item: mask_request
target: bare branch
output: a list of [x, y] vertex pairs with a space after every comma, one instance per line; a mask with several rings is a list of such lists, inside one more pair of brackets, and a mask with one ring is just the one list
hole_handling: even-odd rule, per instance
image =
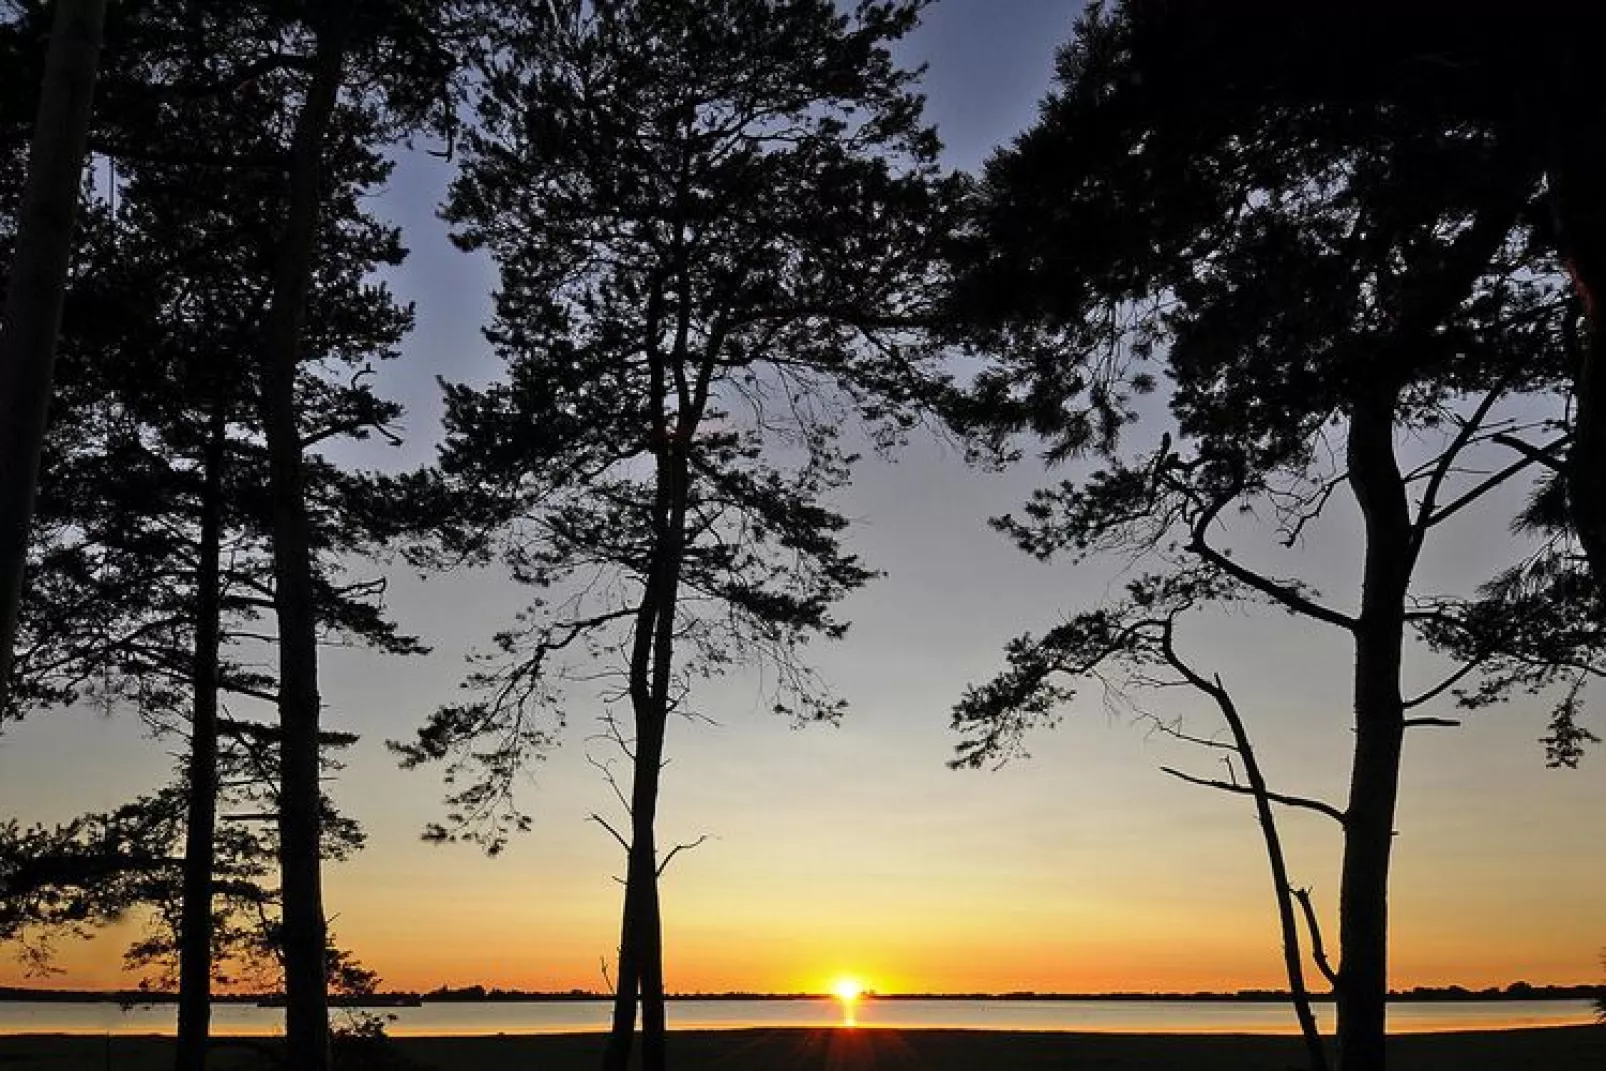
[[1338, 974], [1331, 966], [1326, 953], [1317, 916], [1312, 903], [1309, 889], [1290, 889], [1291, 893], [1299, 903], [1303, 911], [1311, 939], [1313, 961], [1323, 976], [1333, 986], [1338, 985]]
[[710, 834], [702, 834], [694, 841], [675, 845], [658, 865], [654, 876], [661, 877], [675, 857], [683, 851], [693, 849], [701, 845], [710, 838]]
[[[1287, 806], [1315, 811], [1328, 817], [1342, 825], [1346, 823], [1346, 817], [1341, 810], [1323, 801], [1289, 795], [1267, 790], [1263, 793], [1268, 800]], [[1257, 790], [1247, 785], [1198, 777], [1170, 767], [1161, 767], [1162, 772], [1191, 784], [1214, 788], [1230, 793], [1254, 796]]]
[[[1564, 461], [1555, 455], [1556, 443], [1544, 448], [1536, 447], [1514, 436], [1506, 434], [1496, 434], [1491, 441], [1520, 453], [1532, 461], [1560, 474], [1564, 468]], [[1572, 438], [1569, 434], [1562, 440], [1563, 444]]]
[[1467, 446], [1502, 393], [1503, 388], [1497, 387], [1487, 393], [1473, 413], [1461, 423], [1460, 429], [1450, 445], [1433, 464], [1432, 473], [1418, 509], [1416, 519], [1412, 527], [1411, 539], [1414, 549], [1419, 549], [1432, 522], [1439, 493], [1457, 458]]
[[588, 820], [597, 823], [609, 833], [627, 853], [630, 849], [630, 843], [608, 821], [598, 814], [594, 812], [588, 816]]
[[612, 771], [611, 763], [597, 759], [588, 753], [586, 757], [586, 761], [601, 772], [611, 791], [627, 815], [633, 812], [629, 801], [625, 795]]
[[1459, 727], [1463, 724], [1461, 720], [1457, 719], [1438, 717], [1418, 717], [1405, 719], [1402, 724], [1404, 728], [1429, 727]]
[[1435, 686], [1415, 697], [1403, 702], [1403, 709], [1409, 710], [1427, 703], [1448, 691], [1483, 664], [1484, 658], [1480, 656], [1467, 662]]
[[1207, 542], [1205, 533], [1228, 502], [1227, 497], [1222, 497], [1201, 512], [1193, 523], [1187, 549], [1216, 568], [1251, 588], [1267, 596], [1290, 611], [1352, 632], [1358, 623], [1354, 618], [1319, 604], [1302, 594], [1294, 586], [1277, 581], [1243, 566]]
[[1567, 442], [1570, 436], [1563, 436], [1492, 475], [1442, 509], [1420, 522], [1423, 528], [1431, 527], [1443, 522], [1528, 467], [1540, 462], [1540, 457], [1553, 454]]

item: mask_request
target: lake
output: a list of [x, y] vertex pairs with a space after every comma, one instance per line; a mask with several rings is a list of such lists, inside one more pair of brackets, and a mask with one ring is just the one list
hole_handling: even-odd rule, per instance
[[[1297, 1033], [1290, 1007], [1277, 1003], [1168, 1001], [924, 1000], [879, 1000], [867, 996], [848, 1008], [831, 997], [772, 1000], [674, 1000], [667, 1006], [670, 1026], [679, 1029], [845, 1026], [874, 1027], [940, 1027], [1012, 1031], [1072, 1031], [1122, 1033]], [[604, 1001], [552, 1002], [431, 1002], [419, 1007], [380, 1010], [394, 1017], [388, 1029], [394, 1035], [483, 1035], [606, 1031], [611, 1007]], [[1390, 1032], [1411, 1033], [1574, 1025], [1594, 1022], [1592, 1003], [1581, 1000], [1410, 1002], [1390, 1006]], [[157, 1034], [174, 1032], [175, 1010], [172, 1004], [120, 1009], [116, 1004], [0, 1002], [0, 1033]], [[234, 1035], [272, 1035], [283, 1031], [283, 1010], [244, 1004], [219, 1004], [214, 1009], [214, 1033]], [[1332, 1030], [1332, 1004], [1315, 1005], [1324, 1030]]]

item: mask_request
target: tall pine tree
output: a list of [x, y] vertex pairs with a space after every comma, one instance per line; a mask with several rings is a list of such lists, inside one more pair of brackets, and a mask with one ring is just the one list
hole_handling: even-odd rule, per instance
[[802, 718], [834, 718], [839, 710], [799, 660], [807, 638], [842, 634], [831, 607], [872, 575], [839, 544], [844, 521], [825, 501], [852, 461], [837, 438], [842, 420], [856, 410], [875, 433], [896, 437], [936, 385], [928, 351], [904, 327], [925, 311], [946, 190], [935, 174], [936, 137], [920, 123], [921, 101], [887, 49], [914, 25], [920, 3], [864, 3], [847, 15], [827, 0], [726, 0], [696, 6], [665, 0], [621, 0], [577, 7], [557, 28], [531, 15], [502, 24], [447, 215], [465, 248], [488, 250], [502, 270], [490, 340], [508, 364], [506, 381], [485, 390], [451, 387], [442, 467], [448, 488], [476, 506], [447, 532], [452, 549], [475, 548], [482, 530], [518, 580], [543, 593], [523, 622], [497, 638], [498, 659], [471, 682], [479, 697], [439, 711], [403, 753], [409, 763], [456, 758], [453, 825], [479, 826], [493, 844], [522, 820], [509, 793], [523, 761], [552, 742], [567, 706], [559, 691], [566, 659], [588, 650], [604, 661], [629, 721], [608, 720], [629, 757], [628, 828], [614, 833], [628, 857], [613, 1031], [605, 1066], [626, 1067], [640, 998], [644, 1067], [664, 1067], [664, 969], [658, 876], [674, 851], [660, 852], [656, 822], [661, 772], [672, 715], [694, 710], [696, 678], [745, 661], [778, 666], [776, 708]]

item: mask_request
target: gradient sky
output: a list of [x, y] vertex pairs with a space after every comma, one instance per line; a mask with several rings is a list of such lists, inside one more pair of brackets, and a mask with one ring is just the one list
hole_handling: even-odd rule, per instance
[[[952, 772], [948, 710], [964, 686], [995, 671], [1006, 638], [1094, 604], [1123, 579], [1123, 562], [1040, 566], [986, 529], [983, 518], [1014, 508], [1043, 476], [1030, 465], [1000, 476], [969, 472], [951, 449], [919, 440], [894, 464], [869, 462], [844, 500], [855, 549], [889, 574], [843, 608], [854, 629], [844, 643], [816, 649], [817, 663], [854, 708], [840, 727], [794, 730], [761, 710], [757, 682], [739, 675], [705, 691], [702, 704], [720, 724], [673, 724], [659, 829], [662, 843], [711, 838], [675, 862], [664, 880], [668, 982], [673, 990], [818, 990], [849, 974], [882, 991], [1222, 989], [1282, 984], [1270, 884], [1248, 801], [1176, 783], [1157, 770], [1166, 763], [1214, 774], [1210, 758], [1158, 739], [1093, 691], [1079, 697], [1058, 729], [1032, 738], [1033, 759], [992, 772]], [[382, 746], [452, 695], [464, 655], [520, 607], [524, 595], [492, 573], [394, 578], [392, 608], [436, 650], [432, 657], [402, 661], [339, 650], [324, 657], [324, 692], [331, 724], [363, 734], [336, 792], [370, 831], [369, 849], [327, 873], [327, 906], [340, 939], [396, 988], [478, 983], [539, 989], [596, 988], [618, 939], [620, 851], [586, 816], [613, 803], [585, 756], [597, 709], [577, 704], [562, 748], [540, 767], [523, 795], [536, 827], [492, 861], [470, 846], [425, 846], [417, 831], [440, 813], [437, 775], [397, 770]], [[1544, 769], [1539, 704], [1519, 701], [1408, 741], [1392, 892], [1394, 985], [1597, 981], [1606, 933], [1606, 784], [1596, 755], [1579, 772]], [[1178, 637], [1183, 649], [1234, 687], [1275, 786], [1342, 802], [1349, 755], [1348, 650], [1343, 637], [1269, 612], [1197, 621]], [[953, 167], [971, 167], [1031, 121], [1078, 4], [1045, 0], [942, 0], [907, 46], [907, 58], [930, 65], [925, 85]], [[477, 332], [494, 278], [489, 266], [451, 251], [433, 214], [449, 169], [423, 157], [407, 159], [378, 205], [405, 229], [414, 255], [394, 283], [419, 305], [420, 325], [388, 388], [411, 403], [410, 445], [387, 465], [428, 459], [438, 412], [433, 377], [485, 380], [496, 368]], [[126, 720], [80, 710], [31, 720], [0, 737], [0, 811], [43, 822], [114, 806], [160, 782], [171, 760]], [[1353, 509], [1336, 502], [1332, 519], [1296, 551], [1246, 550], [1281, 574], [1313, 576], [1343, 606], [1356, 574]], [[1467, 520], [1423, 569], [1452, 589], [1510, 554], [1509, 500]], [[1339, 838], [1321, 819], [1294, 814], [1284, 824], [1295, 881], [1312, 886], [1334, 938]], [[61, 985], [117, 986], [123, 941], [116, 932], [63, 952]], [[1182, 692], [1144, 698], [1209, 730], [1211, 712]], [[0, 984], [24, 980], [16, 964], [0, 960]]]

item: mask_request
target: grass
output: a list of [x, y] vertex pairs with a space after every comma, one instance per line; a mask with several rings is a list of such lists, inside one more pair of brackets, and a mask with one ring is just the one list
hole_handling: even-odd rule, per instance
[[[673, 1068], [719, 1071], [1044, 1071], [1293, 1071], [1304, 1067], [1302, 1048], [1297, 1038], [1237, 1035], [1139, 1035], [880, 1029], [756, 1029], [674, 1032], [669, 1041]], [[1606, 1066], [1606, 1028], [1586, 1026], [1486, 1032], [1407, 1035], [1391, 1040], [1391, 1071], [1599, 1071]], [[604, 1037], [593, 1034], [396, 1039], [384, 1059], [365, 1053], [342, 1063], [352, 1071], [592, 1071], [599, 1066]], [[0, 1071], [167, 1071], [171, 1061], [170, 1037], [25, 1035], [0, 1037]], [[224, 1039], [208, 1066], [219, 1071], [264, 1071], [275, 1066], [254, 1040], [248, 1048]]]

